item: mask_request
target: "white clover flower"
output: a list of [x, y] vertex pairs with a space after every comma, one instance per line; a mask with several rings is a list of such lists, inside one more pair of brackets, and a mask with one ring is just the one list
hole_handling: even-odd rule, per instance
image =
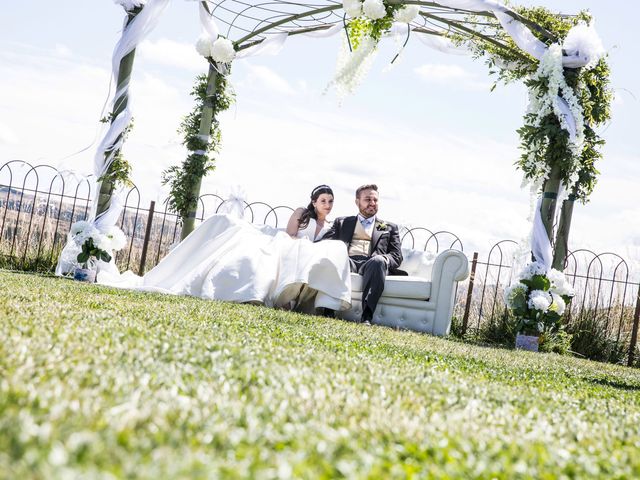
[[124, 233], [121, 229], [116, 226], [112, 226], [107, 229], [103, 234], [109, 241], [111, 246], [110, 251], [118, 251], [122, 249], [127, 243], [127, 239]]
[[358, 16], [362, 15], [363, 11], [363, 3], [359, 0], [343, 0], [343, 8], [345, 12], [349, 17], [354, 18], [358, 17]]
[[552, 301], [551, 295], [547, 292], [540, 290], [534, 290], [530, 292], [528, 304], [529, 308], [541, 311], [541, 312], [546, 313], [551, 305]]
[[221, 37], [214, 41], [211, 50], [211, 57], [214, 61], [227, 64], [232, 62], [235, 57], [236, 53], [232, 42], [228, 39]]
[[561, 296], [557, 294], [552, 292], [551, 295], [552, 299], [552, 303], [549, 309], [556, 312], [560, 315], [564, 313], [566, 308], [566, 304]]
[[114, 0], [114, 3], [117, 4], [121, 5], [125, 10], [129, 11], [135, 8], [146, 4], [146, 0]]
[[396, 11], [394, 15], [394, 19], [396, 22], [407, 23], [411, 23], [419, 14], [420, 10], [420, 6], [411, 4], [412, 5], [406, 5]]
[[529, 290], [527, 286], [519, 282], [512, 284], [505, 289], [504, 294], [504, 298], [505, 302], [509, 308], [513, 308], [515, 298], [520, 294], [525, 294]]
[[199, 37], [195, 46], [197, 53], [205, 57], [211, 57], [211, 53], [213, 44], [213, 40], [208, 35], [204, 34]]
[[386, 9], [384, 4], [382, 0], [364, 0], [363, 5], [363, 10], [365, 15], [372, 20], [383, 19], [386, 15]]

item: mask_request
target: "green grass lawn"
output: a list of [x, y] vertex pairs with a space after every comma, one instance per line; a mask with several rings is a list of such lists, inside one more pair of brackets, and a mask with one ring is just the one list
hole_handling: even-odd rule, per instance
[[640, 371], [560, 356], [484, 348], [429, 336], [250, 306], [125, 291], [54, 278], [0, 271], [0, 477], [5, 478], [387, 478], [640, 478]]

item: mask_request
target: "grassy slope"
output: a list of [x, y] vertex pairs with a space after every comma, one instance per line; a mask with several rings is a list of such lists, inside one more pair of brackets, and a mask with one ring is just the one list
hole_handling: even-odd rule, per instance
[[606, 477], [640, 477], [640, 371], [557, 356], [482, 348], [427, 336], [250, 306], [116, 290], [59, 279], [0, 271], [0, 478], [83, 476], [172, 477], [358, 477], [509, 478]]

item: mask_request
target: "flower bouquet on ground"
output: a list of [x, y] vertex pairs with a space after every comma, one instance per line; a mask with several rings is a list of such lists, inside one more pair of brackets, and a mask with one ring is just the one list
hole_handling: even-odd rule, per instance
[[102, 231], [93, 224], [85, 221], [78, 221], [72, 225], [70, 233], [75, 243], [81, 250], [76, 259], [78, 265], [74, 272], [74, 279], [82, 281], [95, 282], [99, 261], [110, 262], [114, 252], [123, 248], [126, 243], [126, 238], [123, 232], [116, 226], [109, 227]]
[[505, 291], [505, 303], [512, 312], [517, 322], [516, 348], [538, 351], [538, 350], [566, 352], [569, 346], [569, 336], [562, 330], [561, 319], [567, 306], [575, 295], [575, 291], [566, 279], [563, 273], [554, 269], [546, 270], [544, 266], [538, 262], [532, 262], [526, 266], [520, 274], [517, 282], [509, 286]]

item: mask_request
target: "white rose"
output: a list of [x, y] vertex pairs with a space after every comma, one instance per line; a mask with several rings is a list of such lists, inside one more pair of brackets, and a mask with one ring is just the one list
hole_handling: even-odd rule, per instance
[[419, 15], [420, 7], [419, 5], [405, 5], [405, 6], [396, 11], [394, 16], [394, 20], [398, 22], [405, 23], [410, 23]]
[[207, 35], [201, 35], [197, 41], [195, 46], [197, 53], [205, 57], [211, 57], [211, 54], [213, 43], [212, 39]]
[[211, 50], [211, 57], [214, 61], [222, 63], [231, 63], [235, 57], [236, 53], [234, 49], [233, 44], [230, 40], [220, 37], [213, 44]]
[[566, 305], [564, 301], [561, 296], [555, 293], [551, 293], [551, 298], [552, 296], [553, 302], [551, 306], [550, 305], [550, 310], [557, 312], [559, 315], [563, 315], [565, 311], [566, 307]]
[[111, 226], [104, 232], [104, 236], [110, 241], [111, 251], [118, 251], [122, 249], [127, 243], [127, 239], [125, 235], [121, 229], [116, 226]]
[[111, 239], [109, 237], [98, 232], [92, 236], [94, 246], [101, 250], [106, 252], [110, 252], [113, 250], [112, 245]]
[[365, 15], [372, 20], [375, 20], [383, 18], [386, 16], [386, 10], [382, 0], [364, 0], [363, 5], [363, 10]]
[[362, 15], [362, 2], [359, 0], [343, 0], [343, 8], [345, 12], [349, 17], [354, 18], [358, 17], [358, 16]]

